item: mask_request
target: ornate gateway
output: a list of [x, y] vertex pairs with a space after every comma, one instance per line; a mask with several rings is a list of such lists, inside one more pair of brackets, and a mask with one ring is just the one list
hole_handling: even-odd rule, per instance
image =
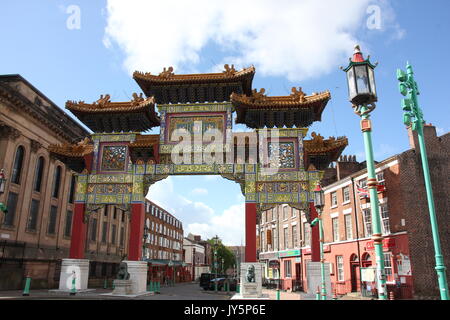
[[[311, 205], [313, 189], [323, 176], [323, 170], [340, 156], [348, 141], [345, 137], [325, 139], [314, 132], [312, 140], [305, 140], [308, 128], [314, 121], [320, 121], [322, 113], [331, 96], [329, 91], [307, 95], [301, 89], [293, 88], [291, 96], [271, 97], [265, 95], [265, 90], [252, 89], [252, 82], [255, 72], [254, 66], [237, 72], [232, 66], [225, 65], [223, 73], [176, 75], [171, 67], [157, 75], [135, 72], [134, 77], [146, 96], [135, 94], [130, 102], [111, 102], [108, 94], [91, 103], [68, 101], [65, 106], [94, 132], [91, 137], [75, 145], [55, 145], [50, 147], [51, 152], [78, 173], [75, 203], [75, 211], [71, 249], [71, 258], [83, 259], [84, 255], [85, 218], [99, 207], [109, 203], [127, 211], [131, 216], [130, 244], [128, 260], [138, 260], [141, 256], [144, 222], [144, 198], [152, 184], [171, 175], [218, 175], [239, 183], [246, 200], [246, 262], [256, 262], [256, 218], [258, 213], [280, 204], [288, 204], [307, 213], [314, 211]], [[233, 119], [235, 123], [246, 124], [253, 132], [232, 132]], [[157, 135], [142, 134], [150, 129], [159, 126], [161, 132]]]

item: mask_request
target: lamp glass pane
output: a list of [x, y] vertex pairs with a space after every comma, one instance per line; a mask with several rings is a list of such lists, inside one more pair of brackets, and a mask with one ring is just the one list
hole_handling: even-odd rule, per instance
[[352, 100], [356, 95], [357, 94], [356, 89], [354, 73], [354, 69], [352, 66], [347, 72], [347, 78], [349, 94], [349, 100]]
[[357, 93], [360, 94], [368, 94], [370, 93], [369, 82], [369, 78], [366, 65], [361, 65], [359, 66], [355, 66], [355, 73], [357, 89]]
[[376, 98], [377, 95], [376, 90], [376, 86], [374, 76], [374, 70], [370, 67], [368, 67], [369, 79], [370, 84], [371, 92]]

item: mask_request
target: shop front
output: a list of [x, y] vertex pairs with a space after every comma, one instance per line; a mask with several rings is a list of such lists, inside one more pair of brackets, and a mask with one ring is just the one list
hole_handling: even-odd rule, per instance
[[281, 284], [282, 290], [303, 291], [303, 283], [302, 260], [302, 253], [300, 249], [296, 249], [292, 250], [288, 250], [279, 252], [280, 264], [280, 270]]

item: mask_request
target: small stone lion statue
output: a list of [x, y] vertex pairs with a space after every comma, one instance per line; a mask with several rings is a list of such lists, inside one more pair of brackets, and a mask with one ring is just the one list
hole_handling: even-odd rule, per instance
[[254, 265], [250, 265], [247, 270], [246, 276], [247, 282], [251, 282], [249, 283], [255, 282], [255, 269]]
[[119, 266], [119, 268], [116, 279], [119, 280], [129, 280], [130, 276], [130, 275], [127, 270], [127, 265], [125, 262], [121, 262]]

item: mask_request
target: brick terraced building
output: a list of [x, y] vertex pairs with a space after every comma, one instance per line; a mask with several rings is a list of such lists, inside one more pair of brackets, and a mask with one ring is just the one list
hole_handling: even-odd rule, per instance
[[[396, 298], [405, 298], [426, 299], [439, 297], [433, 245], [430, 222], [418, 142], [416, 134], [409, 130], [410, 149], [402, 153], [395, 155], [376, 164], [376, 173], [379, 184], [378, 192], [382, 225], [384, 258], [388, 292], [393, 292]], [[371, 267], [375, 266], [375, 254], [373, 245], [370, 206], [366, 185], [367, 173], [364, 163], [357, 163], [355, 156], [344, 156], [337, 161], [335, 166], [326, 169], [322, 183], [325, 194], [325, 206], [323, 210], [324, 244], [325, 262], [330, 263], [330, 274], [333, 292], [342, 295], [354, 292], [369, 296], [374, 293], [375, 285], [370, 280], [373, 275]], [[293, 289], [315, 292], [316, 288], [308, 288], [306, 268], [309, 261], [319, 261], [317, 228], [311, 228], [304, 216], [304, 212], [298, 212], [287, 206], [279, 206], [262, 213], [259, 222], [260, 245], [259, 260], [266, 263], [265, 277], [267, 282], [279, 279], [281, 288], [286, 290]], [[449, 185], [449, 159], [450, 133], [437, 137], [435, 127], [428, 125], [424, 128], [442, 250], [447, 268], [450, 264]]]

